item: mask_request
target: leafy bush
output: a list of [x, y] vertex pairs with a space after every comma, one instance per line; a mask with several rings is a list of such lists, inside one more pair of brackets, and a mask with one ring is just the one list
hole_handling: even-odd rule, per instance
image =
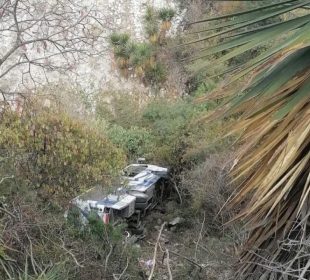
[[151, 130], [156, 137], [156, 154], [153, 155], [155, 160], [168, 164], [172, 167], [178, 169], [198, 163], [203, 162], [210, 153], [218, 152], [224, 149], [231, 144], [232, 138], [219, 139], [223, 132], [222, 124], [218, 123], [211, 125], [206, 125], [204, 121], [199, 121], [200, 118], [203, 118], [210, 108], [214, 108], [215, 104], [194, 104], [191, 98], [181, 99], [170, 102], [162, 98], [150, 103], [148, 107], [143, 111], [142, 122], [144, 126]]
[[112, 142], [119, 147], [123, 149], [131, 160], [135, 159], [140, 156], [147, 156], [153, 152], [154, 146], [153, 148], [154, 137], [151, 132], [144, 128], [141, 128], [134, 126], [128, 129], [123, 128], [122, 126], [116, 125], [112, 125], [107, 131], [107, 135]]
[[124, 163], [124, 156], [120, 150], [114, 147], [107, 138], [93, 129], [80, 122], [72, 120], [67, 114], [60, 110], [56, 111], [44, 110], [36, 110], [32, 109], [19, 116], [15, 113], [10, 111], [3, 111], [1, 115], [1, 120], [0, 128], [2, 132], [0, 136], [0, 148], [3, 158], [8, 159], [0, 163], [4, 165], [10, 164], [5, 168], [9, 175], [13, 176], [15, 180], [6, 180], [7, 187], [2, 189], [1, 193], [7, 193], [10, 189], [15, 192], [14, 187], [20, 190], [21, 186], [27, 186], [38, 191], [39, 196], [43, 199], [48, 199], [66, 197], [71, 197], [81, 190], [88, 188], [94, 184], [99, 183], [104, 183], [106, 179], [120, 168]]
[[170, 165], [172, 167], [178, 167], [183, 165], [183, 156], [188, 147], [188, 139], [190, 128], [188, 125], [193, 118], [198, 113], [194, 105], [189, 102], [181, 100], [174, 102], [176, 103], [168, 102], [163, 99], [158, 99], [158, 100], [150, 103], [148, 107], [143, 111], [142, 122], [144, 126], [151, 130], [156, 138], [156, 153], [153, 154], [153, 159], [158, 162]]
[[130, 128], [133, 124], [138, 127], [140, 124], [142, 111], [145, 106], [146, 100], [146, 96], [141, 94], [135, 93], [133, 94], [115, 91], [112, 92], [108, 91], [107, 92], [103, 92], [97, 95], [96, 98], [95, 117], [97, 121], [101, 122], [104, 129], [110, 124], [114, 124], [119, 125], [125, 128]]
[[151, 58], [153, 54], [153, 50], [151, 45], [147, 43], [136, 43], [131, 58], [131, 64], [135, 67], [144, 67], [149, 63]]

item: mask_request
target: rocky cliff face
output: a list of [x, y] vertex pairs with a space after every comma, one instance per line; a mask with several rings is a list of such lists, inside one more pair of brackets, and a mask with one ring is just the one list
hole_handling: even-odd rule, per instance
[[[131, 37], [141, 41], [144, 41], [144, 36], [143, 17], [148, 5], [158, 8], [165, 7], [170, 7], [176, 10], [177, 14], [171, 28], [170, 34], [175, 33], [182, 19], [184, 13], [178, 9], [177, 0], [85, 0], [81, 0], [90, 5], [96, 5], [102, 14], [101, 17], [103, 31], [106, 39], [101, 42], [104, 51], [100, 57], [92, 57], [81, 63], [77, 63], [74, 70], [78, 75], [66, 73], [61, 74], [53, 72], [48, 72], [43, 75], [35, 70], [32, 74], [39, 84], [46, 79], [45, 74], [50, 82], [56, 84], [64, 83], [68, 86], [74, 89], [78, 88], [86, 91], [90, 93], [105, 89], [131, 89], [137, 87], [145, 91], [144, 87], [132, 79], [126, 80], [121, 78], [114, 63], [113, 54], [109, 46], [109, 36], [113, 31], [130, 33]], [[8, 91], [23, 91], [31, 89], [31, 82], [29, 87], [25, 87], [26, 82], [22, 74], [26, 70], [22, 68], [18, 68], [5, 77], [5, 79], [1, 79], [1, 86]], [[17, 56], [25, 55], [26, 56], [36, 57], [38, 49], [33, 47], [27, 49], [25, 48], [16, 53]], [[7, 38], [5, 42], [0, 42], [0, 57], [6, 50], [8, 43], [14, 44], [16, 39], [14, 34]]]
[[[97, 0], [105, 14], [106, 18], [108, 33], [115, 31], [129, 33], [131, 37], [141, 41], [145, 40], [143, 20], [147, 6], [149, 5], [155, 8], [170, 7], [177, 11], [177, 15], [173, 20], [171, 29], [169, 34], [172, 36], [176, 33], [186, 11], [179, 10], [178, 0]], [[89, 63], [82, 67], [84, 74], [83, 80], [79, 81], [80, 85], [85, 89], [85, 74], [88, 74], [89, 85], [93, 89], [87, 89], [95, 91], [99, 88], [128, 89], [129, 91], [135, 88], [141, 91], [147, 90], [143, 86], [136, 81], [123, 79], [118, 73], [114, 62], [113, 53], [110, 49], [107, 41], [107, 52], [100, 60], [96, 59], [90, 59]]]

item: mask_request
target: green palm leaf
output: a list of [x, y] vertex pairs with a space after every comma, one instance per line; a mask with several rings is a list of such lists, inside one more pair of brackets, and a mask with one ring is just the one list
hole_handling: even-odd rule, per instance
[[[296, 258], [296, 252], [287, 252], [281, 244], [290, 239], [302, 246], [302, 239], [310, 237], [307, 225], [310, 213], [310, 62], [310, 1], [294, 0], [296, 1], [281, 1], [232, 14], [200, 20], [190, 25], [208, 25], [190, 32], [183, 45], [201, 44], [211, 42], [207, 47], [200, 48], [198, 53], [190, 58], [192, 64], [189, 68], [193, 72], [219, 76], [231, 74], [221, 87], [207, 96], [207, 98], [226, 97], [226, 102], [219, 112], [214, 113], [213, 117], [221, 117], [233, 116], [236, 120], [231, 132], [239, 132], [242, 146], [236, 158], [232, 174], [236, 182], [240, 181], [236, 194], [230, 201], [231, 205], [244, 202], [246, 206], [236, 218], [244, 221], [249, 233], [249, 237], [240, 256], [241, 263], [239, 273], [243, 278], [256, 279], [310, 279], [307, 257]], [[269, 48], [260, 49], [257, 55], [236, 65], [229, 66], [230, 60], [269, 43]], [[285, 278], [281, 270], [268, 269], [271, 263], [287, 264], [286, 272], [290, 269], [290, 277]], [[248, 78], [246, 85], [232, 94], [231, 88], [236, 82], [244, 77]], [[282, 21], [271, 24], [265, 21], [280, 16]], [[210, 44], [215, 39], [221, 42], [214, 45]], [[301, 14], [300, 8], [306, 8]], [[221, 71], [223, 64], [226, 69]]]

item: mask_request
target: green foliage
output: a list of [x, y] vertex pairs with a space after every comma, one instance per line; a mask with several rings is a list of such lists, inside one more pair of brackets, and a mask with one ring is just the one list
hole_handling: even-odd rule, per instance
[[110, 36], [110, 42], [112, 46], [116, 47], [120, 46], [124, 46], [129, 42], [130, 36], [128, 34], [124, 33], [119, 33], [113, 32]]
[[121, 126], [117, 125], [112, 125], [107, 131], [107, 135], [112, 142], [113, 143], [124, 150], [130, 159], [135, 159], [140, 156], [146, 156], [153, 151], [154, 147], [153, 146], [154, 136], [146, 128], [142, 128], [135, 126], [129, 127], [131, 128], [126, 129]]
[[102, 135], [96, 131], [77, 121], [72, 120], [67, 114], [61, 111], [37, 110], [32, 109], [20, 116], [13, 112], [9, 111], [2, 111], [0, 128], [2, 132], [0, 136], [0, 147], [3, 157], [8, 159], [0, 163], [6, 165], [6, 169], [9, 174], [14, 176], [14, 180], [6, 180], [7, 187], [2, 189], [5, 193], [18, 190], [22, 191], [22, 186], [28, 186], [38, 191], [39, 196], [43, 199], [51, 199], [57, 197], [71, 197], [81, 190], [88, 188], [96, 183], [104, 183], [106, 177], [120, 168], [124, 163], [124, 157], [120, 150], [116, 148]]
[[104, 129], [110, 124], [116, 124], [121, 126], [125, 128], [130, 128], [133, 124], [138, 125], [141, 117], [141, 111], [143, 107], [143, 100], [141, 100], [143, 96], [139, 96], [139, 94], [134, 94], [132, 95], [121, 92], [116, 91], [110, 92], [111, 91], [99, 93], [96, 97], [96, 105], [95, 109], [96, 113], [96, 119], [100, 122], [100, 126]]
[[[124, 70], [120, 72], [126, 77], [128, 77], [128, 72], [133, 71], [141, 80], [143, 82], [150, 85], [156, 86], [165, 82], [167, 74], [166, 66], [161, 61], [156, 61], [158, 56], [157, 54], [161, 51], [158, 47], [158, 43], [162, 43], [166, 36], [166, 32], [171, 26], [171, 20], [175, 14], [175, 10], [168, 8], [163, 8], [158, 11], [148, 5], [144, 19], [144, 27], [150, 43], [138, 43], [131, 41], [128, 34], [114, 32], [110, 36], [110, 43], [113, 48], [115, 57], [119, 68]], [[160, 18], [162, 21], [161, 26], [159, 20]]]
[[142, 120], [143, 126], [148, 128], [155, 135], [156, 151], [153, 155], [153, 160], [170, 166], [175, 169], [181, 169], [185, 166], [204, 161], [205, 157], [208, 153], [218, 151], [230, 144], [228, 139], [221, 141], [215, 141], [221, 131], [220, 125], [208, 126], [201, 122], [196, 121], [205, 114], [208, 109], [206, 105], [201, 105], [193, 104], [191, 99], [168, 101], [164, 99], [160, 99], [150, 103], [143, 112]]
[[144, 20], [146, 23], [151, 22], [156, 22], [157, 18], [157, 14], [155, 9], [151, 6], [147, 6], [146, 12], [144, 16]]
[[105, 247], [110, 244], [116, 245], [123, 241], [123, 233], [126, 227], [125, 223], [120, 223], [116, 225], [108, 224], [104, 224], [102, 220], [98, 216], [96, 212], [91, 212], [88, 218], [88, 224], [83, 227], [76, 227], [80, 232], [80, 237], [86, 240], [91, 239], [95, 241], [102, 242], [102, 246]]
[[172, 19], [175, 15], [175, 10], [171, 8], [161, 8], [160, 10], [159, 8], [158, 15], [159, 19], [163, 21], [171, 21]]
[[167, 77], [167, 71], [165, 67], [162, 63], [158, 62], [157, 62], [152, 65], [149, 65], [145, 70], [145, 79], [146, 79], [148, 83], [155, 85], [160, 84], [166, 81]]
[[135, 67], [142, 66], [140, 67], [145, 67], [151, 58], [153, 54], [153, 50], [151, 45], [147, 43], [139, 43], [135, 44], [133, 52], [131, 56], [131, 64]]
[[203, 96], [207, 93], [215, 89], [216, 85], [214, 81], [210, 80], [207, 81], [205, 80], [201, 82], [197, 85], [197, 88], [193, 91], [192, 95], [195, 97], [199, 97]]
[[125, 43], [127, 44], [117, 46], [114, 51], [115, 56], [118, 58], [122, 58], [128, 60], [130, 59], [131, 55], [134, 51], [135, 49], [135, 45], [133, 43], [129, 42]]
[[[178, 168], [191, 163], [203, 161], [206, 155], [211, 152], [215, 152], [230, 144], [230, 138], [219, 141], [215, 141], [221, 131], [220, 124], [208, 126], [202, 122], [198, 122], [197, 119], [202, 118], [207, 111], [212, 109], [218, 105], [216, 101], [198, 104], [194, 104], [192, 98], [179, 99], [155, 98], [149, 101], [144, 105], [138, 94], [134, 95], [125, 95], [115, 92], [107, 103], [105, 94], [99, 94], [96, 109], [96, 117], [111, 141], [126, 152], [127, 156], [130, 160], [134, 160], [140, 156], [145, 156], [148, 160], [173, 167]], [[214, 86], [210, 81], [210, 85], [205, 85], [201, 91]]]
[[[67, 280], [69, 279], [68, 272], [66, 272], [63, 264], [56, 264], [49, 268], [48, 267], [40, 273], [36, 273], [35, 275], [31, 275], [28, 271], [26, 266], [25, 269], [21, 274], [19, 274], [18, 280]], [[9, 280], [13, 280], [16, 278], [12, 278]], [[27, 261], [26, 264], [27, 266]]]
[[151, 37], [155, 35], [158, 35], [159, 31], [159, 27], [157, 23], [157, 22], [155, 23], [149, 23], [145, 25], [145, 31], [148, 36], [149, 36], [149, 37], [151, 41]]

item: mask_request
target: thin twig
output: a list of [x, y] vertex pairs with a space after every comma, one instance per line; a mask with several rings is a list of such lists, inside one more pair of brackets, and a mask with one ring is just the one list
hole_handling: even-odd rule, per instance
[[4, 182], [2, 181], [9, 179], [13, 179], [14, 177], [14, 175], [10, 175], [12, 176], [6, 176], [2, 178], [1, 177], [0, 184]]
[[122, 272], [119, 276], [120, 277], [116, 277], [114, 274], [113, 276], [116, 280], [120, 280], [126, 271], [128, 267], [129, 263], [129, 258], [127, 258], [127, 262], [125, 267]]
[[4, 212], [13, 218], [16, 218], [16, 216], [9, 211], [4, 208], [0, 207], [0, 213], [1, 211]]
[[112, 253], [113, 249], [113, 245], [110, 245], [110, 250], [106, 258], [105, 263], [105, 272], [106, 272], [109, 259], [109, 258]]
[[170, 266], [170, 264], [169, 251], [170, 250], [166, 249], [166, 257], [167, 255], [166, 260], [167, 269], [169, 274], [169, 280], [173, 280], [172, 274]]
[[73, 259], [77, 266], [81, 267], [82, 269], [84, 266], [80, 264], [77, 260], [75, 256], [71, 251], [72, 250], [68, 250], [66, 247], [65, 249], [64, 241], [62, 246], [59, 246], [68, 253]]
[[197, 260], [197, 252], [200, 239], [201, 241], [202, 236], [202, 232], [204, 227], [205, 221], [205, 213], [204, 211], [204, 216], [200, 231], [198, 237], [196, 244], [194, 258], [196, 262]]
[[156, 262], [156, 258], [158, 245], [160, 240], [160, 237], [162, 233], [163, 229], [166, 224], [166, 222], [164, 222], [161, 227], [159, 232], [155, 246], [154, 251], [152, 266], [151, 272], [148, 278], [148, 280], [151, 280], [153, 276], [155, 268]]
[[174, 189], [175, 189], [179, 197], [180, 203], [181, 205], [183, 202], [182, 197], [176, 183], [174, 181], [173, 183]]

